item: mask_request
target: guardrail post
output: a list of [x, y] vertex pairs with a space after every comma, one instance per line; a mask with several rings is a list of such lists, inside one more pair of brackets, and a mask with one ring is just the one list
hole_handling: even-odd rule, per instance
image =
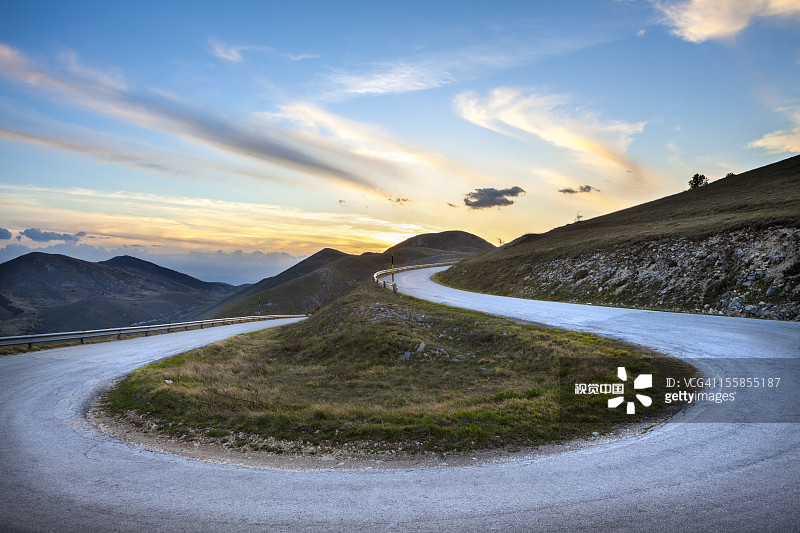
[[28, 349], [31, 350], [33, 349], [33, 344], [35, 343], [31, 342], [29, 343], [28, 344]]
[[82, 337], [80, 339], [81, 344], [85, 344], [85, 339], [86, 338]]

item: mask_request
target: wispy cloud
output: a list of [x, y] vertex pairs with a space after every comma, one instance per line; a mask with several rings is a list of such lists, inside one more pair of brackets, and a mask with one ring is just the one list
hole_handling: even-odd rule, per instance
[[340, 71], [334, 72], [328, 76], [328, 81], [333, 88], [329, 93], [329, 97], [375, 95], [419, 91], [448, 85], [454, 79], [447, 71], [433, 64], [400, 62], [392, 64], [379, 64], [367, 71], [355, 73]]
[[91, 84], [81, 80], [52, 74], [36, 66], [18, 51], [0, 43], [0, 75], [43, 92], [58, 102], [109, 116], [125, 122], [169, 134], [229, 153], [324, 178], [337, 180], [359, 188], [376, 191], [381, 189], [362, 173], [354, 169], [364, 162], [364, 158], [356, 157], [349, 160], [343, 152], [328, 152], [322, 147], [310, 148], [289, 131], [278, 128], [265, 128], [263, 124], [256, 126], [240, 120], [218, 117], [170, 98], [134, 94], [114, 86]]
[[288, 53], [284, 55], [293, 61], [299, 61], [307, 59], [316, 59], [322, 56], [316, 54], [306, 53], [296, 54]]
[[241, 52], [248, 50], [265, 51], [291, 59], [293, 61], [298, 61], [320, 57], [319, 55], [308, 53], [301, 53], [297, 54], [291, 53], [280, 53], [273, 48], [268, 46], [258, 45], [228, 44], [213, 38], [208, 40], [211, 54], [216, 57], [225, 61], [234, 62], [241, 62], [243, 59]]
[[[328, 143], [335, 142], [342, 150], [386, 164], [396, 173], [399, 167], [422, 167], [453, 176], [480, 182], [487, 182], [488, 177], [461, 166], [444, 156], [400, 140], [374, 125], [357, 121], [334, 114], [314, 104], [306, 102], [297, 102], [280, 106], [278, 113], [263, 113], [259, 115], [268, 120], [286, 120], [305, 132], [305, 138], [316, 143]], [[413, 176], [416, 172], [410, 171], [406, 173]]]
[[[308, 210], [278, 205], [119, 191], [105, 191], [71, 188], [51, 188], [0, 184], [0, 210], [13, 228], [25, 222], [60, 231], [59, 236], [70, 235], [81, 237], [83, 233], [69, 234], [65, 230], [78, 226], [99, 245], [106, 248], [161, 243], [165, 252], [175, 253], [190, 250], [212, 252], [219, 250], [231, 251], [234, 247], [247, 250], [282, 250], [297, 255], [313, 253], [328, 245], [352, 252], [382, 250], [387, 246], [419, 233], [439, 231], [436, 227], [405, 223], [355, 213]], [[83, 205], [92, 205], [93, 217], [86, 218]], [[236, 242], [231, 241], [231, 235], [236, 235]]]
[[570, 100], [567, 96], [526, 91], [510, 88], [496, 88], [485, 99], [473, 92], [463, 93], [457, 96], [454, 103], [459, 114], [466, 120], [483, 127], [511, 137], [526, 141], [533, 135], [555, 146], [568, 149], [582, 156], [589, 163], [604, 166], [612, 165], [626, 169], [636, 168], [637, 164], [624, 155], [634, 135], [643, 131], [645, 122], [629, 123], [621, 121], [602, 121], [597, 113], [578, 110], [568, 105]]
[[671, 2], [655, 1], [654, 6], [665, 16], [665, 21], [672, 29], [673, 34], [689, 42], [698, 43], [710, 40], [731, 38], [751, 24], [754, 19], [764, 17], [787, 17], [800, 15], [800, 4], [793, 0], [689, 0], [680, 2]]
[[210, 52], [216, 57], [225, 61], [238, 62], [242, 61], [243, 58], [241, 52], [245, 50], [262, 49], [268, 49], [268, 48], [251, 45], [245, 45], [227, 44], [215, 39], [209, 39]]
[[65, 51], [58, 55], [61, 62], [65, 64], [69, 72], [79, 79], [108, 88], [112, 90], [121, 91], [127, 90], [127, 85], [121, 72], [114, 70], [110, 72], [100, 70], [87, 67], [79, 62], [78, 57], [73, 51]]
[[788, 112], [794, 124], [794, 128], [772, 132], [755, 141], [752, 142], [747, 146], [765, 149], [771, 153], [783, 153], [787, 152], [794, 153], [800, 153], [800, 108], [796, 108], [789, 110], [782, 110]]
[[532, 62], [544, 57], [564, 54], [593, 44], [592, 39], [584, 37], [580, 39], [543, 39], [535, 45], [509, 42], [494, 46], [474, 46], [400, 58], [393, 60], [374, 63], [358, 71], [336, 70], [324, 77], [325, 85], [323, 99], [341, 99], [360, 96], [404, 93], [438, 88], [476, 77], [488, 71], [513, 67]]
[[213, 160], [196, 155], [189, 156], [182, 154], [168, 152], [162, 148], [150, 146], [139, 147], [135, 142], [125, 139], [115, 139], [108, 135], [99, 136], [76, 131], [65, 132], [59, 124], [38, 124], [38, 131], [26, 130], [19, 128], [0, 126], [0, 140], [11, 142], [22, 142], [91, 157], [103, 163], [119, 164], [146, 171], [160, 173], [173, 178], [199, 179], [210, 171], [215, 174], [219, 172], [280, 183], [288, 183], [285, 179], [274, 173], [270, 174], [253, 169]]
[[480, 188], [467, 194], [464, 199], [464, 204], [471, 209], [479, 209], [495, 207], [500, 207], [512, 205], [515, 201], [508, 199], [511, 197], [516, 197], [526, 192], [519, 186], [513, 187], [504, 189], [488, 188]]

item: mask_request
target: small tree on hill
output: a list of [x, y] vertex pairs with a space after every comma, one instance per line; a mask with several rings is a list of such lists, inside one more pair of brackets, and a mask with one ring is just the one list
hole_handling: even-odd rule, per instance
[[700, 174], [696, 174], [688, 181], [690, 189], [696, 189], [700, 187], [704, 186], [708, 184], [708, 180], [705, 175]]

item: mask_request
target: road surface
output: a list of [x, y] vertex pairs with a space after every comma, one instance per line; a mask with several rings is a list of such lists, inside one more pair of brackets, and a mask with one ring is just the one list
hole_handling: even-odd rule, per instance
[[[409, 470], [309, 471], [274, 471], [209, 463], [148, 451], [98, 434], [84, 420], [88, 403], [109, 381], [143, 364], [238, 332], [257, 329], [258, 323], [45, 351], [0, 359], [0, 530], [69, 531], [490, 531], [674, 531], [679, 530], [796, 531], [800, 522], [800, 423], [668, 423], [642, 435], [591, 448], [527, 460], [473, 466]], [[535, 312], [526, 319], [595, 331], [634, 340], [685, 357], [736, 357], [733, 352], [767, 358], [797, 359], [798, 324], [775, 325], [767, 321], [721, 322], [710, 331], [695, 330], [696, 316], [620, 312], [618, 319], [606, 317], [602, 309], [590, 307], [582, 319], [574, 307], [559, 324], [556, 311]], [[486, 298], [437, 288], [424, 279], [431, 272], [413, 271], [396, 275], [401, 291], [458, 305]], [[486, 308], [489, 312], [512, 315], [537, 302], [502, 300], [499, 307]]]

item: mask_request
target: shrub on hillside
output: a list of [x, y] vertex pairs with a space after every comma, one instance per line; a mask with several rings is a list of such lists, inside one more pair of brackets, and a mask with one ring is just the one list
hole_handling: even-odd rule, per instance
[[688, 181], [690, 189], [696, 189], [700, 187], [704, 186], [708, 184], [708, 179], [702, 174], [696, 174]]

